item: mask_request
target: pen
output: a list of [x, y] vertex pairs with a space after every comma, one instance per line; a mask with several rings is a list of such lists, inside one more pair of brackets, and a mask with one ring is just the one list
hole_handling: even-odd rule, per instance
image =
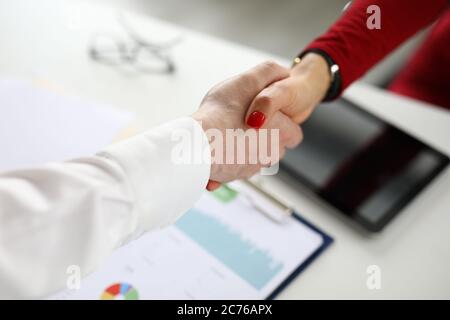
[[285, 204], [281, 201], [262, 188], [257, 184], [249, 180], [243, 180], [244, 183], [258, 193], [270, 203], [269, 209], [266, 205], [261, 205], [258, 201], [254, 201], [248, 194], [247, 197], [252, 203], [255, 208], [263, 214], [272, 220], [278, 223], [282, 223], [286, 217], [293, 215], [293, 209]]

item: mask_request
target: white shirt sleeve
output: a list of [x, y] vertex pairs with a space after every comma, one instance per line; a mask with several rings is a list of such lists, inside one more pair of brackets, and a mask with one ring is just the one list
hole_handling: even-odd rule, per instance
[[[173, 222], [194, 204], [204, 190], [210, 174], [210, 155], [208, 141], [200, 125], [191, 118], [181, 118], [119, 143], [110, 146], [95, 156], [62, 163], [50, 164], [37, 168], [0, 173], [0, 298], [30, 298], [43, 297], [65, 287], [68, 277], [67, 271], [70, 265], [79, 267], [83, 275], [92, 272], [114, 249], [148, 230], [165, 226]], [[174, 154], [181, 142], [173, 138], [180, 134], [192, 138], [184, 141], [183, 147], [188, 148], [195, 163], [191, 161], [176, 161]]]

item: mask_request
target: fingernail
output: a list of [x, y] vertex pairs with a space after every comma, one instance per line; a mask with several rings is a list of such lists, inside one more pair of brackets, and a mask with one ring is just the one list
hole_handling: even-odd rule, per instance
[[265, 113], [263, 113], [259, 111], [255, 111], [251, 113], [247, 120], [247, 125], [253, 128], [258, 129], [262, 127], [264, 123], [266, 118], [264, 114]]
[[213, 191], [217, 189], [221, 186], [221, 183], [216, 181], [210, 180], [209, 180], [207, 185], [206, 188], [209, 191]]

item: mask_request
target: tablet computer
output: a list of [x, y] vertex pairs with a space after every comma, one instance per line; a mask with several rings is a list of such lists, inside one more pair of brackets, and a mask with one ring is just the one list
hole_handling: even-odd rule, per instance
[[379, 231], [385, 226], [427, 185], [448, 165], [449, 160], [447, 156], [412, 136], [344, 99], [321, 105], [303, 125], [304, 139], [300, 146], [293, 150], [287, 152], [286, 157], [281, 162], [281, 170], [299, 182], [315, 195], [366, 229], [372, 231]]

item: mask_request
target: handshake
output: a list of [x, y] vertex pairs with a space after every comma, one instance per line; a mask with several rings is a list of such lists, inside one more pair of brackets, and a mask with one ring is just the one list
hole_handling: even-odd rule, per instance
[[277, 163], [284, 155], [287, 149], [294, 148], [302, 141], [303, 135], [299, 125], [307, 119], [317, 105], [324, 97], [330, 82], [330, 77], [326, 61], [320, 56], [310, 52], [292, 69], [287, 69], [273, 62], [265, 62], [237, 76], [218, 84], [209, 91], [203, 100], [200, 108], [191, 116], [200, 123], [207, 136], [210, 143], [211, 155], [211, 172], [207, 190], [214, 190], [223, 182], [239, 179], [249, 178], [265, 167], [269, 167]]

